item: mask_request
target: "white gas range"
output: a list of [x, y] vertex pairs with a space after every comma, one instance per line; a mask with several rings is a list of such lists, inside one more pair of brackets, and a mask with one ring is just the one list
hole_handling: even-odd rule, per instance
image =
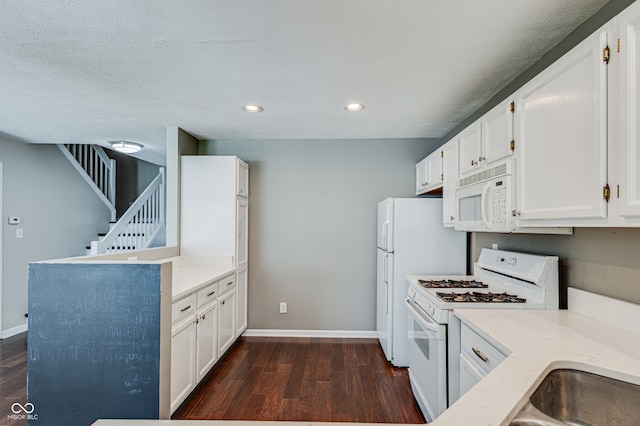
[[460, 397], [460, 322], [452, 313], [456, 308], [476, 309], [559, 309], [558, 257], [536, 255], [488, 249], [483, 249], [474, 267], [474, 276], [408, 276], [409, 288], [406, 302], [409, 314], [409, 374], [414, 394], [427, 421], [433, 420]]

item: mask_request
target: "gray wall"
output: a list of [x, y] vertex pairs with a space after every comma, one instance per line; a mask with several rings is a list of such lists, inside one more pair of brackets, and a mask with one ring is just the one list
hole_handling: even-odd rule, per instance
[[[0, 136], [0, 160], [3, 164], [3, 210], [1, 219], [3, 228], [2, 291], [2, 331], [26, 324], [24, 315], [27, 311], [27, 262], [39, 260], [81, 255], [86, 253], [86, 245], [97, 237], [97, 233], [107, 227], [110, 218], [108, 210], [55, 145], [41, 145], [27, 144]], [[21, 225], [8, 225], [8, 216], [19, 216], [23, 219]], [[24, 239], [16, 239], [14, 230], [19, 227], [24, 228]]]
[[[201, 141], [198, 154], [237, 155], [250, 165], [249, 254], [249, 329], [334, 330], [375, 331], [376, 215], [377, 202], [387, 197], [410, 197], [415, 195], [415, 163], [434, 150], [440, 141], [423, 139], [400, 139], [396, 140], [232, 140]], [[288, 314], [278, 314], [278, 302], [288, 302]]]
[[475, 261], [482, 247], [491, 247], [491, 243], [498, 243], [500, 249], [555, 255], [560, 257], [561, 284], [640, 304], [640, 229], [634, 228], [576, 228], [573, 235], [518, 235], [479, 233], [475, 234], [474, 257]]

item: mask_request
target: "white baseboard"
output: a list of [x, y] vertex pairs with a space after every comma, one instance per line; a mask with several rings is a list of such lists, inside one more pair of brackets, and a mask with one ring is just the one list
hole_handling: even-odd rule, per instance
[[0, 333], [0, 339], [5, 339], [16, 335], [27, 331], [28, 327], [27, 324], [23, 324], [25, 325], [22, 325], [5, 330]]
[[257, 337], [310, 337], [333, 338], [377, 338], [377, 331], [362, 331], [340, 330], [294, 330], [272, 329], [246, 329], [243, 334], [244, 336]]

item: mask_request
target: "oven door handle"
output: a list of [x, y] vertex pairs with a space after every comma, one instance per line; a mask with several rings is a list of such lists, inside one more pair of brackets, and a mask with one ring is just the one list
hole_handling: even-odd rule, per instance
[[404, 300], [409, 310], [409, 311], [420, 326], [435, 333], [436, 338], [439, 340], [446, 340], [446, 327], [432, 320], [425, 318], [423, 318], [414, 306], [411, 300], [408, 298]]

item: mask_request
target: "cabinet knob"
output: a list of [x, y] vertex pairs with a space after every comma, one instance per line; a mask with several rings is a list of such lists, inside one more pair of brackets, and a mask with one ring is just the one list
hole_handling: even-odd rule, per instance
[[474, 166], [478, 164], [478, 162], [474, 160], [471, 160], [471, 165]]
[[485, 156], [481, 156], [480, 158], [479, 156], [479, 161], [485, 161], [486, 159], [486, 157]]
[[450, 220], [453, 221], [456, 219], [452, 216], [450, 216]]

